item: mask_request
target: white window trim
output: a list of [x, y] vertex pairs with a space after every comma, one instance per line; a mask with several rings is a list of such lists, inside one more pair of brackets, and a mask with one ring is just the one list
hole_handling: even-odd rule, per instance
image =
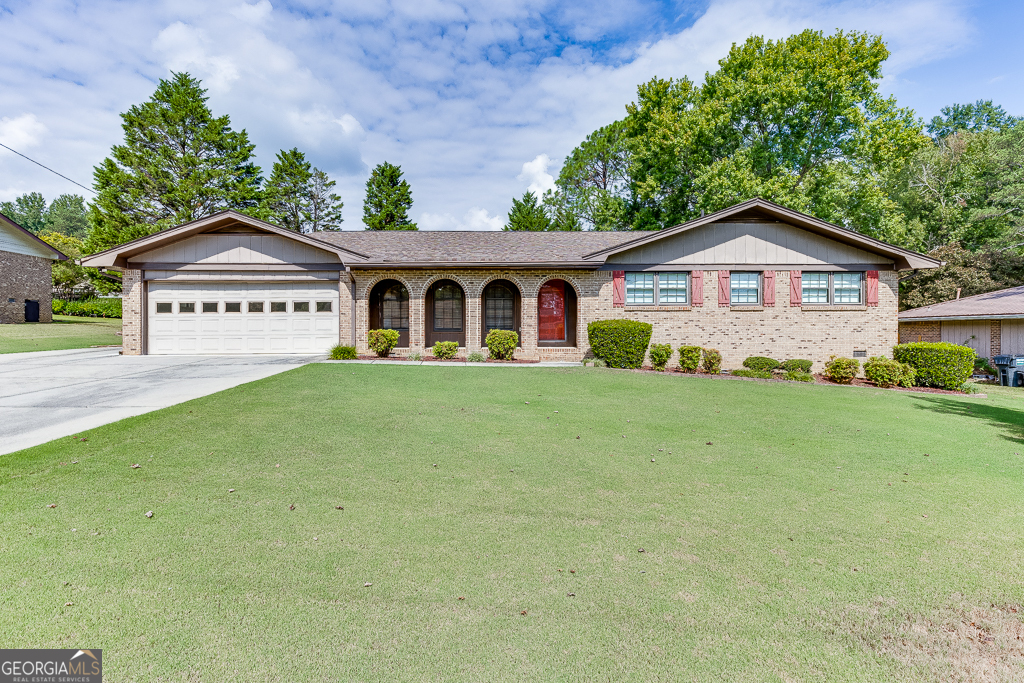
[[[866, 306], [866, 271], [827, 271], [811, 271], [804, 271], [801, 275], [801, 306], [806, 308], [837, 307], [862, 307]], [[835, 300], [835, 275], [844, 273], [855, 273], [860, 275], [860, 301], [856, 303], [837, 303]], [[827, 297], [828, 301], [825, 303], [808, 303], [803, 301], [803, 276], [810, 273], [817, 274], [828, 274]]]
[[[624, 306], [632, 308], [636, 307], [647, 308], [672, 307], [688, 307], [691, 305], [692, 291], [692, 284], [691, 271], [656, 272], [644, 271], [626, 271], [623, 275], [635, 274], [654, 275], [653, 303], [630, 303], [628, 285], [624, 285], [625, 289], [624, 295], [625, 297]], [[686, 302], [660, 302], [660, 276], [664, 274], [681, 274], [685, 275], [685, 282]]]
[[[763, 271], [750, 271], [744, 270], [742, 271], [730, 271], [729, 280], [729, 304], [730, 308], [761, 307], [763, 304]], [[733, 276], [741, 274], [752, 274], [756, 275], [756, 302], [737, 302], [733, 301], [733, 293], [732, 280]]]

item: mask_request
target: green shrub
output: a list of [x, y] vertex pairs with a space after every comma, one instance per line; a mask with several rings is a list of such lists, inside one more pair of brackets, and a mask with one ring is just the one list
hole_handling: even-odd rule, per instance
[[665, 344], [654, 344], [650, 346], [649, 354], [653, 368], [658, 371], [664, 371], [669, 360], [672, 354], [672, 345], [667, 343]]
[[928, 386], [960, 391], [973, 372], [975, 351], [969, 347], [943, 342], [915, 342], [893, 346], [893, 356], [896, 361], [907, 364], [916, 371], [915, 384], [919, 386]]
[[688, 373], [696, 373], [700, 365], [702, 353], [701, 347], [697, 346], [682, 346], [678, 348], [679, 356], [679, 367], [681, 371]]
[[772, 373], [768, 371], [749, 369], [737, 369], [729, 373], [733, 376], [752, 378], [769, 379], [772, 377]]
[[455, 358], [458, 351], [458, 342], [452, 341], [440, 341], [435, 343], [432, 349], [432, 352], [435, 358], [443, 360]]
[[902, 386], [906, 387], [913, 386], [913, 382], [917, 372], [910, 365], [882, 356], [877, 356], [869, 359], [864, 365], [865, 376], [880, 387], [886, 388], [894, 386]]
[[479, 352], [473, 352], [467, 355], [467, 362], [480, 363], [485, 362], [486, 360], [485, 356]]
[[603, 360], [609, 367], [628, 368], [640, 368], [644, 360], [652, 333], [652, 325], [632, 320], [601, 320], [588, 323], [588, 340], [594, 355]]
[[976, 357], [974, 364], [974, 369], [976, 373], [998, 376], [998, 374], [989, 363], [987, 358], [981, 357]]
[[371, 350], [375, 351], [378, 356], [383, 358], [388, 356], [399, 340], [400, 334], [397, 330], [385, 329], [368, 330], [367, 342], [368, 346]]
[[[780, 364], [782, 369], [788, 372], [796, 371], [806, 373], [810, 373], [812, 365], [812, 361], [803, 359], [789, 359]], [[805, 380], [797, 380], [801, 382]]]
[[65, 301], [56, 299], [52, 300], [52, 313], [59, 315], [77, 316], [86, 317], [115, 318], [122, 318], [122, 300], [118, 298], [111, 298], [107, 299], [90, 299], [83, 301]]
[[780, 367], [781, 363], [773, 359], [766, 357], [753, 356], [745, 359], [742, 364], [746, 368], [757, 371], [765, 372], [769, 372]]
[[418, 352], [413, 352], [407, 356], [407, 359], [411, 361], [417, 361], [417, 362], [422, 360], [422, 355]]
[[861, 364], [855, 359], [831, 356], [829, 361], [825, 365], [825, 370], [824, 375], [831, 381], [842, 384], [850, 384], [856, 375]]
[[705, 373], [710, 374], [719, 374], [721, 370], [722, 358], [721, 354], [718, 350], [710, 348], [703, 348], [703, 354], [702, 367]]
[[352, 360], [357, 359], [356, 347], [352, 346], [335, 345], [329, 352], [329, 358], [332, 360]]
[[814, 382], [814, 377], [811, 373], [798, 370], [789, 370], [785, 372], [784, 377], [786, 380], [803, 382]]
[[594, 359], [592, 363], [593, 367], [597, 368], [602, 367], [606, 367], [606, 363], [603, 360], [599, 359]]
[[514, 331], [506, 330], [492, 330], [486, 335], [485, 344], [488, 349], [490, 358], [501, 360], [513, 360], [515, 350], [519, 342], [518, 334]]

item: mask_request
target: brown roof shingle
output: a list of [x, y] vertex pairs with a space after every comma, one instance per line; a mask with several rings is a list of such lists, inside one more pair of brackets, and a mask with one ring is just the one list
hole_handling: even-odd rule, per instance
[[1014, 316], [1024, 316], [1024, 286], [1015, 287], [949, 301], [904, 311], [899, 314], [899, 320], [904, 321], [939, 318], [964, 318], [968, 317], [981, 319]]
[[315, 238], [343, 248], [365, 254], [375, 263], [384, 262], [407, 265], [418, 263], [479, 263], [512, 264], [575, 262], [584, 261], [585, 255], [651, 234], [642, 231], [619, 232], [601, 232], [595, 231], [573, 232], [461, 231], [344, 231], [316, 233]]

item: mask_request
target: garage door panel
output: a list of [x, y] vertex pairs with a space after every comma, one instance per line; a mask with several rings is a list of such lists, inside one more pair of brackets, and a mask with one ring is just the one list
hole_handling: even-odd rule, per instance
[[[203, 283], [149, 282], [149, 352], [157, 354], [280, 353], [317, 353], [326, 351], [338, 343], [338, 295], [337, 282], [296, 283]], [[317, 301], [331, 301], [331, 311], [315, 312]], [[217, 303], [217, 312], [203, 313], [203, 302]], [[224, 305], [241, 302], [241, 312], [227, 312]], [[156, 303], [171, 304], [169, 313], [156, 313]], [[180, 313], [180, 303], [193, 303], [195, 312]], [[285, 302], [284, 310], [271, 311], [271, 302]], [[295, 302], [306, 302], [308, 310], [295, 311]], [[248, 304], [252, 302], [261, 302], [251, 310]]]

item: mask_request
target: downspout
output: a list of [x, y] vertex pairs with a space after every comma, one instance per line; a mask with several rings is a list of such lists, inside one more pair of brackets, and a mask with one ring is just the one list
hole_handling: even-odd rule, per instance
[[350, 267], [346, 266], [345, 270], [349, 277], [351, 287], [350, 288], [350, 326], [351, 332], [350, 336], [351, 342], [351, 346], [356, 347], [356, 313], [357, 309], [356, 298], [356, 281]]

